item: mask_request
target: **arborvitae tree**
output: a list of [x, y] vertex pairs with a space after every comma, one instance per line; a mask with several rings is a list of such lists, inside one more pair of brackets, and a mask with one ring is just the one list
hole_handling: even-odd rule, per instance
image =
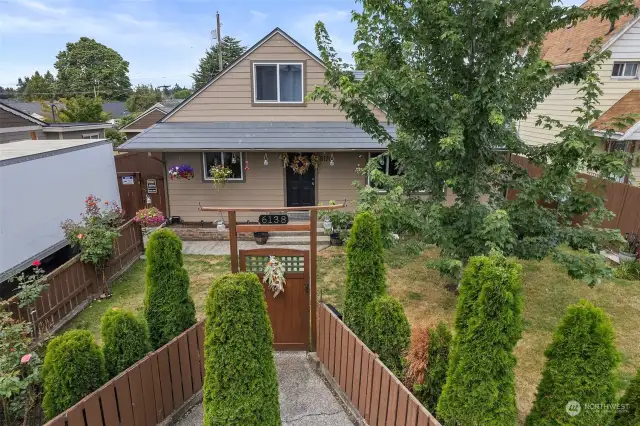
[[181, 241], [174, 232], [168, 229], [162, 229], [152, 233], [147, 244], [146, 255], [147, 259], [146, 276], [146, 287], [144, 303], [144, 313], [149, 329], [152, 346], [157, 349], [165, 344], [191, 326], [196, 323], [194, 302], [189, 294], [189, 276], [183, 265], [182, 245]]
[[346, 249], [347, 257], [347, 274], [345, 288], [345, 296], [344, 319], [347, 326], [358, 336], [362, 339], [365, 330], [364, 319], [366, 306], [375, 298], [384, 294], [386, 287], [383, 247], [379, 224], [372, 214], [368, 212], [362, 212], [355, 217]]
[[[197, 70], [191, 76], [194, 81], [193, 89], [197, 90], [220, 72], [218, 56], [218, 43], [206, 50], [205, 54], [200, 60]], [[246, 51], [246, 47], [242, 46], [241, 41], [231, 36], [224, 36], [222, 39], [222, 69], [225, 69]]]
[[515, 425], [517, 421], [514, 368], [517, 361], [512, 352], [521, 334], [522, 328], [522, 309], [523, 303], [519, 264], [493, 253], [490, 257], [473, 257], [463, 274], [456, 316], [456, 335], [445, 386], [438, 402], [437, 411], [440, 421], [446, 425], [493, 425], [498, 426]]
[[365, 324], [364, 341], [371, 350], [377, 354], [382, 362], [398, 377], [403, 377], [404, 360], [410, 341], [411, 330], [402, 306], [398, 301], [390, 296], [381, 296], [376, 298], [366, 306], [365, 315]]
[[110, 377], [114, 377], [136, 362], [144, 357], [147, 353], [151, 351], [151, 347], [147, 325], [143, 320], [136, 317], [133, 313], [117, 309], [111, 309], [104, 314], [101, 319], [101, 335], [106, 368]]
[[50, 419], [74, 405], [87, 395], [100, 387], [107, 379], [104, 357], [100, 348], [95, 342], [91, 333], [85, 330], [71, 330], [53, 339], [48, 344], [43, 367], [43, 382], [44, 394], [42, 405], [46, 418]]
[[[566, 425], [595, 426], [609, 424], [614, 414], [613, 410], [607, 408], [606, 404], [616, 403], [615, 380], [615, 370], [620, 358], [614, 343], [614, 331], [611, 321], [603, 311], [587, 301], [582, 301], [569, 307], [567, 312], [554, 334], [552, 342], [545, 352], [547, 359], [533, 408], [526, 420], [527, 426]], [[576, 401], [582, 408], [587, 404], [603, 404], [597, 409], [583, 409], [576, 415], [569, 415], [566, 405], [571, 401]]]
[[630, 384], [620, 402], [620, 406], [615, 416], [614, 426], [636, 426], [640, 425], [640, 368], [637, 374]]
[[264, 299], [263, 287], [255, 274], [247, 273], [225, 275], [215, 280], [209, 292], [206, 303], [204, 401], [204, 425], [259, 425], [272, 426], [281, 424], [278, 396], [278, 387], [273, 348], [273, 334]]
[[414, 385], [414, 393], [423, 405], [433, 414], [437, 416], [437, 403], [446, 381], [449, 362], [449, 355], [452, 338], [452, 334], [447, 325], [441, 322], [437, 327], [429, 329], [429, 339], [427, 363], [425, 370], [423, 383]]

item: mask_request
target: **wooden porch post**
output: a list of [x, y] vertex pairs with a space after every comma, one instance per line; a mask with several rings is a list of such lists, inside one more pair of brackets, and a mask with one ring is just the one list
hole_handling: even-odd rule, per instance
[[311, 352], [315, 351], [317, 335], [317, 290], [316, 286], [317, 266], [317, 228], [318, 224], [317, 217], [317, 210], [311, 210], [310, 215], [310, 277], [311, 299]]
[[236, 211], [228, 211], [229, 229], [230, 243], [231, 265], [232, 273], [238, 273], [238, 246], [237, 241], [236, 218]]

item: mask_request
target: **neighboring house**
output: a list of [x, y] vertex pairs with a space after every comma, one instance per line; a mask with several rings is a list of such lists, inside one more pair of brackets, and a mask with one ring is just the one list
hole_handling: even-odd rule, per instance
[[[640, 87], [640, 16], [626, 16], [616, 21], [612, 31], [608, 20], [591, 19], [549, 34], [545, 40], [541, 54], [542, 58], [553, 63], [553, 73], [561, 73], [569, 64], [581, 61], [590, 44], [594, 39], [602, 37], [603, 43], [602, 50], [611, 50], [611, 56], [598, 71], [601, 80], [603, 93], [599, 98], [599, 108], [604, 115], [590, 126], [596, 130], [605, 130], [615, 116], [632, 113], [640, 113], [639, 93]], [[538, 115], [547, 115], [566, 124], [574, 123], [578, 113], [572, 111], [580, 104], [578, 86], [567, 84], [553, 90], [550, 96], [533, 111], [529, 115], [528, 119], [519, 124], [519, 135], [524, 141], [532, 145], [542, 145], [553, 141], [558, 130], [551, 131], [535, 125]], [[609, 140], [602, 139], [602, 150], [624, 150], [632, 154], [640, 152], [639, 122], [626, 129], [621, 129]], [[640, 180], [640, 169], [637, 156], [633, 161], [632, 177], [637, 185]], [[607, 0], [589, 0], [580, 7], [601, 5]], [[640, 0], [635, 2], [640, 7]]]
[[[198, 210], [198, 206], [251, 207], [309, 206], [334, 200], [350, 202], [358, 198], [357, 189], [352, 185], [355, 180], [365, 185], [367, 179], [355, 170], [365, 165], [370, 155], [386, 149], [364, 131], [347, 121], [343, 112], [330, 105], [306, 99], [306, 95], [324, 83], [325, 68], [320, 59], [280, 29], [276, 28], [248, 50], [232, 64], [151, 127], [116, 149], [124, 151], [162, 152], [166, 170], [176, 165], [188, 164], [194, 169], [195, 177], [190, 180], [167, 179], [168, 216], [179, 217], [186, 222], [215, 221], [221, 218]], [[306, 173], [296, 174], [290, 166], [284, 166], [282, 156], [291, 161], [299, 154], [309, 160], [314, 152], [318, 157], [319, 167], [310, 166]], [[210, 168], [218, 165], [228, 166], [232, 174], [223, 186], [214, 186]], [[238, 217], [240, 221], [257, 220], [257, 214], [245, 214]], [[380, 122], [387, 122], [384, 113], [374, 110]], [[391, 134], [395, 133], [395, 127], [385, 124]], [[386, 164], [384, 169], [393, 174], [393, 168]]]
[[[42, 105], [40, 101], [26, 102], [2, 99], [0, 102], [19, 110], [20, 110], [32, 116], [41, 120], [52, 119], [50, 111], [42, 111]], [[112, 102], [104, 102], [102, 106], [104, 111], [110, 114], [112, 118], [110, 121], [120, 118], [129, 114], [126, 108], [125, 102], [121, 101], [116, 101]], [[58, 110], [64, 109], [66, 105], [56, 100], [54, 103]], [[45, 103], [50, 104], [50, 101]]]
[[141, 114], [131, 123], [119, 130], [121, 132], [126, 134], [128, 140], [132, 138], [159, 121], [166, 116], [169, 112], [175, 108], [176, 104], [173, 103], [166, 106], [162, 103], [157, 103]]
[[113, 126], [107, 123], [47, 123], [28, 114], [8, 104], [0, 103], [0, 143], [4, 143], [28, 139], [53, 139], [57, 140], [64, 139], [105, 139], [105, 129]]

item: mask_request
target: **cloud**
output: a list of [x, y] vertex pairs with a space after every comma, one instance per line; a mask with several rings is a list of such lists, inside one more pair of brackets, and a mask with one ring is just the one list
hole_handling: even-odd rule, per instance
[[8, 0], [7, 2], [30, 10], [38, 13], [58, 16], [60, 15], [64, 15], [68, 12], [65, 8], [59, 7], [51, 7], [44, 4], [40, 2], [32, 0]]
[[343, 10], [329, 9], [305, 14], [295, 19], [294, 31], [291, 34], [296, 38], [304, 45], [314, 51], [318, 51], [315, 40], [315, 25], [319, 20], [324, 23], [331, 38], [334, 48], [343, 61], [348, 63], [352, 61], [352, 54], [355, 49], [352, 41], [355, 25], [350, 22], [351, 18], [351, 11]]

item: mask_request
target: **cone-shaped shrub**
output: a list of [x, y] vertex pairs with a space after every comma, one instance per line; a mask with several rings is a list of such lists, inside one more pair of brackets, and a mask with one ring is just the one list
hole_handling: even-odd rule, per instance
[[620, 402], [620, 406], [615, 416], [614, 426], [636, 426], [640, 425], [640, 369], [637, 374], [630, 384]]
[[424, 374], [423, 383], [414, 385], [414, 393], [423, 405], [433, 414], [437, 416], [437, 404], [446, 380], [449, 361], [449, 356], [452, 337], [452, 333], [445, 324], [441, 322], [437, 327], [429, 330], [429, 339], [427, 363]]
[[106, 368], [110, 377], [114, 377], [121, 372], [145, 356], [151, 349], [148, 330], [146, 324], [143, 320], [136, 317], [133, 313], [117, 309], [111, 309], [104, 314], [101, 319], [101, 335]]
[[365, 327], [364, 340], [368, 347], [379, 356], [380, 360], [398, 377], [403, 377], [404, 359], [409, 346], [411, 330], [402, 306], [398, 301], [390, 296], [381, 296], [376, 298], [367, 305], [365, 315]]
[[47, 347], [43, 368], [43, 381], [44, 395], [42, 405], [46, 418], [50, 419], [74, 405], [84, 397], [97, 389], [107, 380], [107, 376], [103, 354], [99, 347], [95, 342], [90, 332], [85, 330], [71, 330], [51, 340]]
[[[547, 359], [533, 408], [526, 421], [527, 426], [550, 425], [573, 425], [590, 426], [611, 424], [614, 412], [606, 408], [606, 404], [612, 404], [616, 402], [614, 371], [619, 362], [619, 355], [614, 344], [614, 331], [611, 321], [602, 310], [584, 300], [570, 307], [554, 334], [552, 342], [545, 352]], [[596, 409], [583, 409], [576, 415], [568, 415], [567, 403], [575, 400], [582, 408], [587, 404], [605, 404]]]
[[496, 254], [489, 257], [482, 256], [471, 259], [463, 274], [456, 316], [456, 334], [445, 385], [437, 405], [438, 418], [444, 425], [471, 425], [496, 426], [515, 425], [517, 421], [514, 370], [516, 359], [512, 352], [521, 334], [522, 328], [522, 289], [520, 277], [520, 267], [514, 262]]
[[263, 287], [255, 274], [241, 273], [233, 275], [225, 275], [215, 280], [209, 292], [206, 303], [205, 348], [204, 413], [204, 425], [259, 425], [272, 426], [281, 424], [278, 397], [278, 386], [273, 349], [273, 334], [266, 308]]
[[365, 308], [375, 297], [385, 294], [386, 284], [383, 249], [380, 227], [377, 221], [371, 213], [366, 212], [356, 215], [347, 245], [347, 274], [345, 286], [345, 296], [344, 319], [347, 326], [361, 339], [364, 335], [364, 322]]
[[162, 346], [191, 326], [195, 324], [195, 307], [189, 292], [189, 276], [183, 266], [182, 243], [172, 230], [161, 229], [152, 233], [147, 244], [146, 253], [147, 260], [146, 275], [146, 289], [144, 303], [144, 315], [149, 328], [151, 344], [156, 349]]

